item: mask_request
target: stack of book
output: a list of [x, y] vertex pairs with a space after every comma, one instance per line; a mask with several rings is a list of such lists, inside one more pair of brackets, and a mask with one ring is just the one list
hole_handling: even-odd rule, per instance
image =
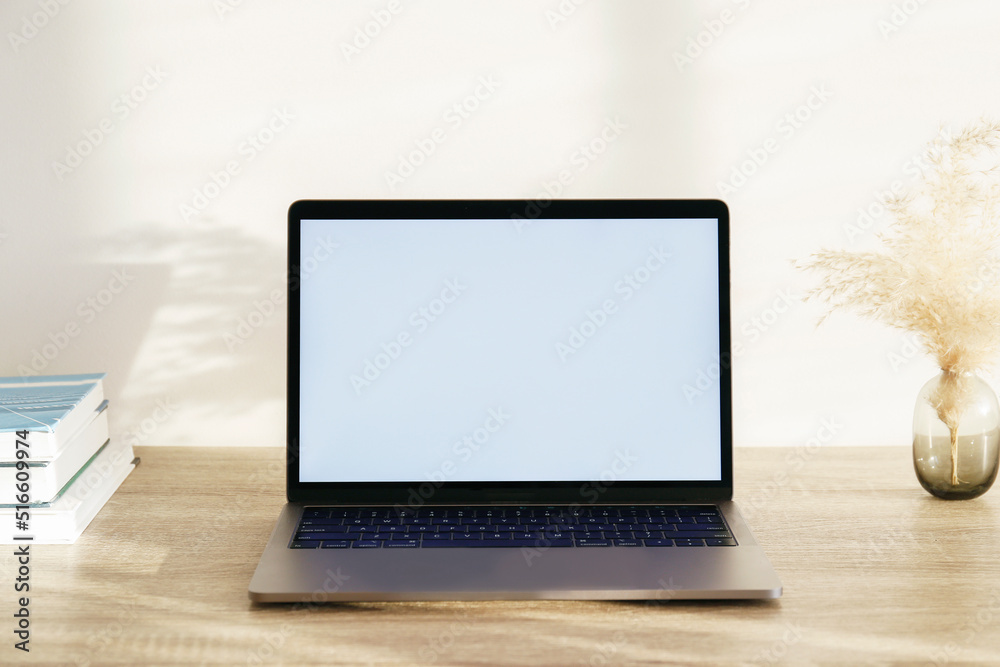
[[104, 397], [103, 374], [23, 377], [0, 377], [0, 544], [24, 543], [26, 539], [41, 544], [74, 543], [137, 463], [130, 444], [112, 443], [109, 437], [108, 402]]

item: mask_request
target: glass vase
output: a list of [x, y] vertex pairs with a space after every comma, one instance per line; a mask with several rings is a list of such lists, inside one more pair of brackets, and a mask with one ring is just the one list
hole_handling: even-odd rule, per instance
[[929, 493], [944, 499], [969, 499], [982, 495], [991, 487], [997, 475], [1000, 452], [1000, 407], [995, 393], [988, 384], [972, 373], [957, 374], [944, 372], [927, 382], [921, 390], [916, 402], [913, 425], [913, 456], [915, 472], [920, 483]]

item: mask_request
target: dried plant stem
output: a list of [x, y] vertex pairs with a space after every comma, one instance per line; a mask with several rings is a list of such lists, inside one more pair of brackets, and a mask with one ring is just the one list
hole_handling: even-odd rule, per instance
[[957, 471], [958, 465], [958, 431], [957, 427], [949, 427], [951, 442], [951, 484], [956, 487], [958, 483], [958, 475]]
[[943, 373], [940, 383], [930, 397], [931, 404], [935, 409], [941, 422], [949, 429], [950, 440], [951, 470], [951, 484], [958, 484], [958, 435], [960, 419], [966, 408], [972, 388], [972, 373], [966, 372], [959, 372], [949, 369]]
[[808, 296], [826, 302], [831, 310], [845, 308], [918, 336], [923, 349], [936, 360], [944, 375], [928, 399], [941, 422], [948, 428], [951, 442], [951, 483], [957, 486], [959, 421], [972, 397], [975, 373], [992, 365], [1000, 354], [1000, 159], [1000, 122], [984, 119], [955, 135], [942, 134], [925, 151], [929, 167], [917, 184], [885, 204], [894, 222], [880, 237], [881, 247], [879, 251], [820, 251], [799, 267], [818, 273], [822, 281]]

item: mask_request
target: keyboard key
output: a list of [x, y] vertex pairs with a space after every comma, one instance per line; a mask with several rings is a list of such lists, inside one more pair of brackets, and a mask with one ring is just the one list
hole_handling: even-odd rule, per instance
[[676, 510], [668, 508], [660, 507], [650, 507], [648, 511], [650, 518], [661, 518], [671, 516], [677, 516]]
[[301, 534], [327, 532], [347, 532], [347, 527], [336, 525], [325, 525], [300, 525], [297, 532]]
[[445, 540], [429, 539], [425, 538], [422, 542], [421, 546], [426, 548], [447, 547], [457, 548], [468, 547], [479, 547], [499, 545], [504, 543], [490, 541], [478, 540]]
[[606, 539], [603, 532], [572, 532], [573, 539], [577, 541], [582, 540], [601, 540]]
[[559, 516], [566, 508], [554, 507], [547, 507], [540, 509], [536, 509], [535, 516], [544, 517], [550, 517]]
[[450, 540], [452, 533], [450, 532], [437, 532], [433, 533], [423, 533], [423, 539], [426, 543], [427, 540], [437, 541]]
[[505, 542], [493, 543], [501, 546], [518, 546], [530, 548], [548, 547], [556, 547], [560, 548], [567, 547], [574, 547], [574, 540], [566, 538], [552, 539], [543, 539], [530, 541], [520, 540], [512, 540], [510, 545]]
[[614, 546], [623, 547], [638, 547], [643, 546], [642, 540], [630, 539], [615, 539], [614, 542]]
[[352, 534], [340, 532], [313, 532], [311, 533], [298, 533], [296, 536], [296, 540], [336, 540], [353, 539], [356, 534]]
[[[458, 541], [452, 541], [446, 544], [442, 543], [434, 546], [445, 547], [482, 547], [505, 548], [539, 548], [539, 543], [532, 540], [514, 540], [509, 540]], [[554, 540], [544, 546], [551, 547], [573, 547], [573, 541], [568, 540]], [[428, 546], [425, 540], [424, 546]]]
[[737, 544], [734, 538], [729, 538], [723, 539], [713, 538], [706, 538], [705, 542], [707, 546], [736, 546]]
[[386, 507], [340, 508], [334, 507], [305, 507], [292, 543], [291, 548], [416, 548], [420, 546], [457, 547], [623, 546], [732, 546], [737, 545], [716, 507], [705, 505], [673, 506], [666, 505], [600, 506], [581, 507], [564, 506], [456, 507], [431, 507], [391, 509]]
[[671, 531], [675, 529], [674, 527], [669, 524], [636, 524], [628, 529], [637, 532], [652, 532]]
[[720, 514], [717, 510], [710, 508], [692, 508], [690, 509], [678, 508], [678, 516], [717, 516]]
[[407, 533], [407, 526], [399, 525], [377, 525], [377, 532], [380, 534], [392, 534]]
[[583, 534], [587, 533], [596, 534], [589, 525], [575, 524], [577, 525], [568, 525], [560, 526], [561, 532], [569, 532], [578, 534]]
[[697, 531], [680, 530], [673, 533], [664, 533], [674, 539], [712, 538], [723, 539], [731, 537], [728, 533], [722, 532], [712, 532], [712, 533]]
[[332, 548], [350, 548], [352, 542], [348, 540], [328, 540], [321, 543], [321, 548], [325, 549]]
[[662, 539], [672, 534], [668, 532], [658, 531], [648, 531], [644, 532], [640, 531], [636, 531], [632, 534], [634, 538], [643, 540], [654, 539]]
[[541, 539], [544, 535], [540, 532], [513, 532], [513, 539], [526, 540], [534, 540]]
[[375, 533], [379, 531], [379, 527], [371, 525], [351, 525], [346, 527], [348, 533]]
[[691, 532], [725, 532], [726, 528], [720, 524], [692, 524], [688, 525], [678, 525], [673, 527], [678, 531]]
[[312, 518], [301, 520], [300, 525], [303, 526], [316, 526], [337, 525], [341, 525], [344, 520], [339, 518]]
[[474, 525], [464, 524], [458, 527], [461, 531], [473, 533], [480, 533], [493, 532], [492, 526], [486, 525]]

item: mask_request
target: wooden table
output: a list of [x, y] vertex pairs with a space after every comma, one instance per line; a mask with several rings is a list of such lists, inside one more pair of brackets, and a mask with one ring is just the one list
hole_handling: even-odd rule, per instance
[[0, 663], [137, 664], [452, 664], [585, 665], [707, 662], [717, 664], [834, 663], [1000, 663], [1000, 489], [974, 501], [939, 501], [918, 487], [906, 448], [737, 449], [735, 456], [739, 503], [782, 579], [785, 595], [777, 601], [729, 602], [459, 602], [257, 606], [248, 601], [247, 586], [283, 501], [283, 449], [147, 448], [138, 448], [142, 462], [74, 546], [32, 546], [30, 654], [13, 649], [14, 557], [1, 558], [5, 580]]

